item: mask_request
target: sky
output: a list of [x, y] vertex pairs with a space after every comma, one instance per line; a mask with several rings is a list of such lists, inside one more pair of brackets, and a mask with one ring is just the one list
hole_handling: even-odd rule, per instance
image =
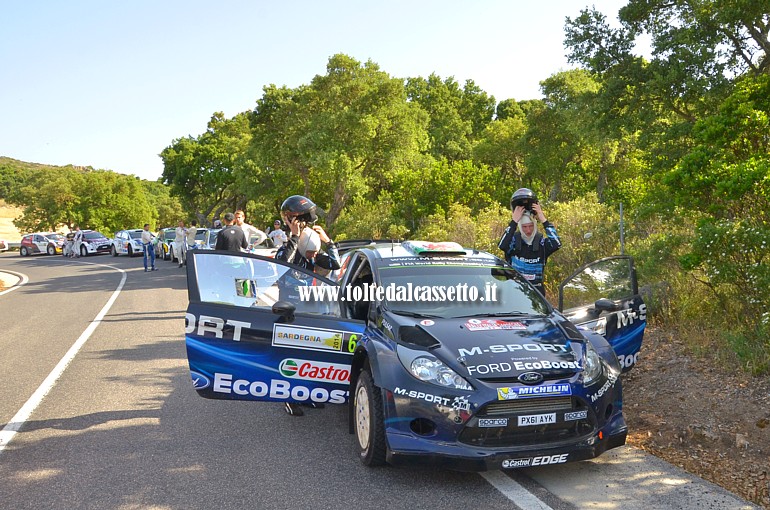
[[541, 98], [539, 82], [553, 74], [574, 67], [567, 63], [563, 44], [565, 19], [577, 17], [582, 9], [592, 5], [613, 21], [626, 0], [390, 0], [386, 1], [298, 0], [180, 0], [86, 1], [30, 0], [3, 2], [0, 18], [0, 156], [41, 164], [90, 166], [154, 180], [162, 176], [163, 166], [159, 153], [178, 138], [201, 135], [214, 112], [223, 112], [227, 118], [254, 108], [266, 85], [297, 87], [324, 73], [329, 57], [340, 52], [363, 62], [371, 60], [392, 77], [452, 77], [462, 85], [468, 78], [498, 101]]

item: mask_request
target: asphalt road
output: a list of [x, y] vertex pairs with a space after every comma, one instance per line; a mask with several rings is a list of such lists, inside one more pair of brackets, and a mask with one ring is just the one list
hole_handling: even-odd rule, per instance
[[26, 284], [0, 295], [0, 428], [0, 509], [283, 509], [390, 508], [548, 509], [599, 508], [603, 509], [694, 508], [733, 509], [756, 508], [726, 491], [632, 448], [616, 449], [595, 460], [552, 467], [477, 474], [425, 469], [366, 468], [357, 461], [353, 436], [348, 434], [344, 406], [309, 409], [301, 419], [286, 415], [279, 404], [205, 400], [193, 391], [188, 371], [183, 336], [187, 300], [185, 271], [170, 262], [158, 261], [158, 272], [144, 273], [141, 258], [99, 256], [77, 259], [43, 256], [23, 258], [13, 253], [0, 254], [0, 272], [27, 277]]

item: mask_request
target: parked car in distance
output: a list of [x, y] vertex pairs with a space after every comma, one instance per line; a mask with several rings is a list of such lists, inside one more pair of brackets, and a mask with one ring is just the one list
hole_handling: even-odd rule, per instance
[[35, 254], [43, 254], [54, 255], [61, 254], [65, 239], [63, 235], [51, 232], [38, 232], [24, 235], [21, 240], [19, 254], [22, 256], [27, 256]]
[[175, 237], [175, 228], [172, 227], [160, 229], [154, 240], [155, 246], [156, 257], [165, 260], [171, 260], [171, 244]]
[[80, 246], [80, 256], [84, 257], [93, 254], [103, 254], [110, 253], [112, 244], [110, 240], [100, 232], [92, 230], [83, 230], [83, 241]]
[[8, 250], [9, 248], [8, 243], [6, 240], [2, 239], [0, 239], [0, 252], [3, 252]]
[[116, 232], [115, 236], [112, 240], [110, 251], [113, 256], [124, 254], [130, 257], [143, 254], [143, 247], [141, 237], [143, 230], [141, 229], [132, 229], [128, 230], [123, 230]]

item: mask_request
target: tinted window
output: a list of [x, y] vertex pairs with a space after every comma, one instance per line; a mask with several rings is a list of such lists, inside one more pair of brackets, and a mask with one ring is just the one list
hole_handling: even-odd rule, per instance
[[140, 239], [141, 237], [141, 231], [131, 231], [130, 233], [129, 231], [129, 236], [133, 239]]
[[84, 239], [91, 240], [96, 240], [105, 238], [105, 236], [98, 232], [92, 231], [90, 232], [85, 232], [84, 235]]

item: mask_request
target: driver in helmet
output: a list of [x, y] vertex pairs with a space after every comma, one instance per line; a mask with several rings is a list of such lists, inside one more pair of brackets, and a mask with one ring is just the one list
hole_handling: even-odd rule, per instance
[[[545, 296], [544, 277], [544, 270], [547, 258], [562, 246], [554, 225], [546, 219], [535, 193], [526, 188], [521, 188], [514, 193], [511, 198], [512, 219], [505, 231], [498, 246], [505, 253], [505, 260]], [[538, 231], [537, 222], [542, 223], [545, 236]]]
[[[291, 234], [286, 242], [276, 252], [275, 259], [286, 261], [302, 268], [321, 274], [324, 270], [333, 271], [341, 268], [337, 247], [321, 226], [317, 225], [316, 205], [306, 197], [294, 194], [283, 202], [281, 212], [285, 224], [289, 226]], [[306, 311], [308, 307], [317, 314], [328, 308], [328, 303], [304, 303], [300, 302], [298, 287], [313, 285], [315, 279], [305, 273], [289, 270], [279, 281], [279, 299], [286, 299]], [[300, 416], [304, 414], [302, 407], [323, 407], [323, 404], [310, 402], [301, 404], [285, 402], [285, 411], [292, 416]], [[321, 251], [322, 243], [326, 244], [327, 254]]]

